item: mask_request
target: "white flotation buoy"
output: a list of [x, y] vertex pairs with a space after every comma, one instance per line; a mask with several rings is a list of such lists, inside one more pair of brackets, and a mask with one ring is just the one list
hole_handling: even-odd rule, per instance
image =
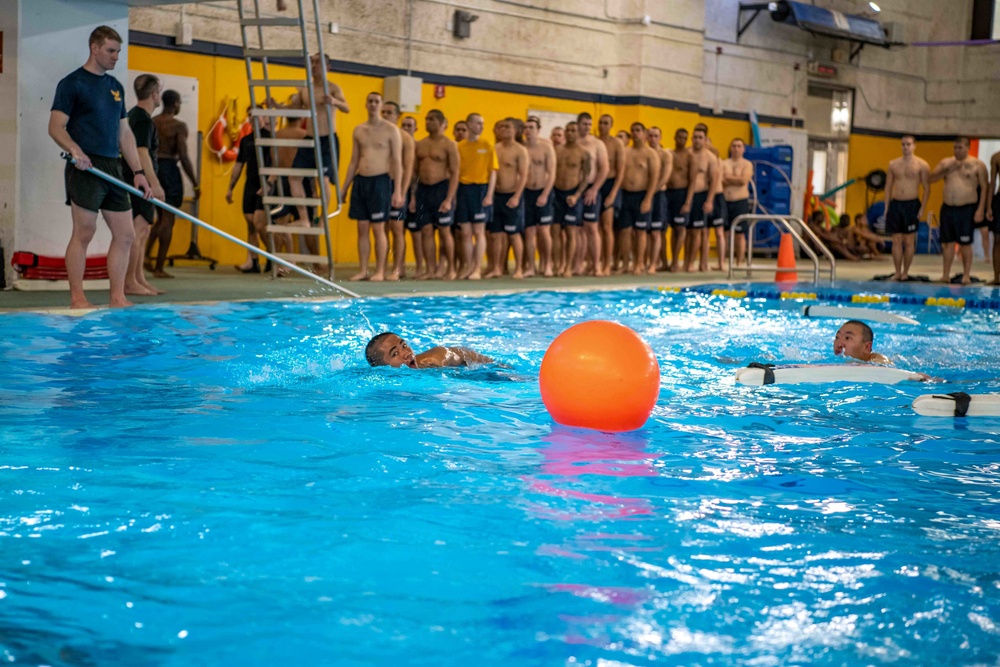
[[1000, 394], [975, 394], [971, 395], [963, 392], [956, 392], [948, 394], [929, 394], [918, 396], [913, 402], [912, 407], [917, 414], [924, 416], [957, 417], [970, 416], [1000, 416]]
[[916, 325], [920, 323], [916, 320], [906, 316], [891, 312], [867, 308], [846, 306], [832, 306], [811, 305], [803, 307], [802, 312], [805, 317], [833, 318], [849, 320], [872, 321], [886, 323], [898, 323]]
[[922, 381], [927, 378], [923, 374], [896, 368], [869, 364], [845, 364], [768, 365], [762, 364], [754, 364], [736, 370], [736, 382], [743, 385], [760, 386], [767, 384], [811, 384], [838, 382], [892, 384], [904, 381]]

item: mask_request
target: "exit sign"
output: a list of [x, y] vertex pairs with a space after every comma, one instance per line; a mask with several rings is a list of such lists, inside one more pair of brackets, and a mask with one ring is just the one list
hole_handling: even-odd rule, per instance
[[808, 63], [807, 69], [809, 73], [816, 77], [823, 78], [835, 78], [839, 75], [836, 66], [821, 63], [814, 61]]

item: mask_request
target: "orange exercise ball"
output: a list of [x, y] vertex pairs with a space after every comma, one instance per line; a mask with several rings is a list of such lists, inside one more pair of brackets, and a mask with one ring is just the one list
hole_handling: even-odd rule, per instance
[[660, 383], [659, 365], [650, 346], [632, 329], [614, 322], [597, 320], [574, 325], [562, 333], [551, 343], [542, 361], [539, 380], [543, 402], [554, 420], [562, 425], [614, 432], [636, 430], [645, 424], [657, 400]]

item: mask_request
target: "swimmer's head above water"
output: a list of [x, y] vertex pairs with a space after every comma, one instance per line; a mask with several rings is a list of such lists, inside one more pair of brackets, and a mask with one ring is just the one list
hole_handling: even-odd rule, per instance
[[387, 365], [394, 368], [405, 366], [416, 369], [417, 365], [416, 355], [405, 340], [391, 332], [383, 332], [373, 337], [366, 346], [365, 355], [370, 366], [375, 367]]
[[872, 351], [874, 335], [872, 329], [866, 324], [857, 320], [849, 320], [842, 325], [835, 335], [834, 344], [834, 353], [839, 356], [841, 355], [867, 362], [872, 362], [882, 364], [890, 364], [889, 360], [883, 355]]
[[415, 353], [406, 341], [393, 332], [384, 332], [375, 336], [368, 342], [365, 352], [366, 359], [372, 367], [382, 366], [420, 368], [467, 367], [467, 366], [493, 363], [493, 359], [464, 347], [450, 347], [436, 346], [418, 354]]

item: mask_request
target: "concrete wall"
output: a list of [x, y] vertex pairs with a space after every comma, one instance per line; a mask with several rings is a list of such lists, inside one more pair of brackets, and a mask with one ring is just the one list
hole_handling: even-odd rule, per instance
[[[70, 209], [66, 206], [63, 178], [64, 163], [60, 158], [60, 150], [48, 135], [47, 129], [52, 101], [59, 79], [85, 63], [89, 54], [88, 39], [93, 29], [100, 25], [109, 25], [118, 31], [126, 41], [114, 75], [127, 84], [128, 54], [128, 7], [102, 2], [74, 2], [70, 0], [20, 0], [20, 30], [18, 50], [17, 98], [18, 102], [17, 131], [20, 143], [17, 165], [19, 182], [19, 201], [16, 228], [15, 249], [50, 256], [62, 256], [71, 234]], [[99, 222], [97, 234], [89, 250], [89, 255], [104, 255], [111, 239], [106, 226]]]
[[0, 244], [3, 248], [2, 267], [5, 277], [5, 284], [10, 287], [13, 277], [13, 272], [10, 266], [10, 258], [14, 248], [15, 223], [18, 209], [17, 193], [18, 175], [17, 106], [17, 80], [18, 60], [17, 56], [19, 0], [0, 0], [0, 30], [3, 34], [3, 71], [0, 75], [0, 157], [0, 207]]

